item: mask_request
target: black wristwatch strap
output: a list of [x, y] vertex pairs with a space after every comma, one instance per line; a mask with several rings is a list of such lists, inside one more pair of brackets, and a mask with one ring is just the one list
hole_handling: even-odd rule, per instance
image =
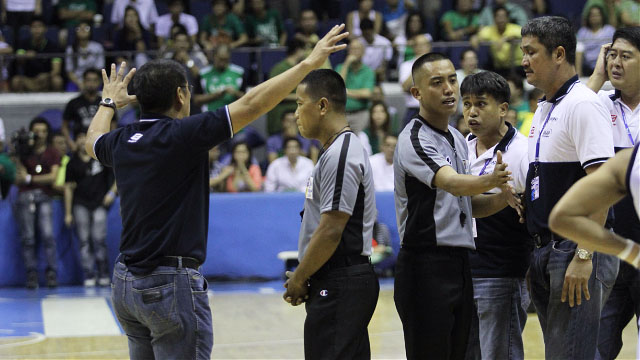
[[112, 108], [115, 112], [117, 109], [115, 102], [112, 99], [108, 98], [104, 98], [106, 99], [101, 100], [99, 104], [100, 106], [104, 106]]

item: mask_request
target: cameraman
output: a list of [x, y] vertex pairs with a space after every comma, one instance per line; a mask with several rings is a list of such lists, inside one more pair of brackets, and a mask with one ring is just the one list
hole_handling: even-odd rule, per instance
[[60, 164], [60, 154], [50, 144], [50, 126], [46, 119], [39, 117], [32, 119], [28, 129], [34, 134], [33, 142], [17, 141], [16, 150], [19, 156], [16, 177], [16, 183], [19, 187], [18, 198], [14, 205], [14, 215], [18, 223], [22, 246], [22, 251], [27, 273], [26, 288], [35, 290], [38, 286], [37, 263], [37, 253], [35, 243], [35, 228], [38, 224], [38, 232], [45, 247], [47, 265], [46, 276], [47, 286], [52, 288], [57, 286], [57, 257], [55, 240], [53, 235], [52, 204], [50, 197], [53, 193], [53, 184], [56, 178]]

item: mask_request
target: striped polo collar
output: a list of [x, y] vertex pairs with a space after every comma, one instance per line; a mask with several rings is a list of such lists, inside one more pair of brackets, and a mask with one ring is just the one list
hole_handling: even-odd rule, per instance
[[571, 90], [574, 84], [578, 82], [579, 78], [577, 74], [564, 83], [561, 87], [554, 95], [551, 99], [547, 100], [545, 95], [539, 102], [547, 101], [548, 102], [552, 103], [556, 103], [563, 99]]
[[[493, 152], [494, 154], [498, 151], [500, 151], [504, 154], [506, 152], [507, 148], [517, 134], [517, 131], [510, 123], [506, 122], [508, 129], [503, 137], [498, 143], [495, 147]], [[472, 140], [476, 138], [476, 136], [470, 133], [467, 140]]]
[[144, 122], [147, 121], [156, 121], [162, 119], [171, 119], [171, 118], [163, 114], [152, 113], [150, 112], [145, 112], [147, 113], [142, 113], [140, 116], [140, 121]]

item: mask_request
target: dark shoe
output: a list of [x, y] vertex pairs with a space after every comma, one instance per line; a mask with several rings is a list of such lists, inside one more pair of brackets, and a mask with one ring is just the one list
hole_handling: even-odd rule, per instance
[[27, 274], [26, 287], [27, 289], [34, 290], [38, 288], [38, 276], [36, 271], [29, 271]]
[[51, 270], [50, 270], [46, 272], [47, 283], [47, 287], [51, 288], [55, 288], [58, 286], [57, 279], [57, 275], [55, 271]]

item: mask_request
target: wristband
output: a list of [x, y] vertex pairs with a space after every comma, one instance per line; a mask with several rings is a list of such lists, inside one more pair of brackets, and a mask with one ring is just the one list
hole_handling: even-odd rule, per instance
[[626, 261], [627, 258], [630, 254], [632, 250], [634, 242], [629, 239], [625, 239], [626, 245], [626, 247], [619, 253], [616, 256], [622, 260]]
[[25, 181], [27, 185], [31, 184], [32, 179], [32, 175], [28, 174], [25, 177]]

